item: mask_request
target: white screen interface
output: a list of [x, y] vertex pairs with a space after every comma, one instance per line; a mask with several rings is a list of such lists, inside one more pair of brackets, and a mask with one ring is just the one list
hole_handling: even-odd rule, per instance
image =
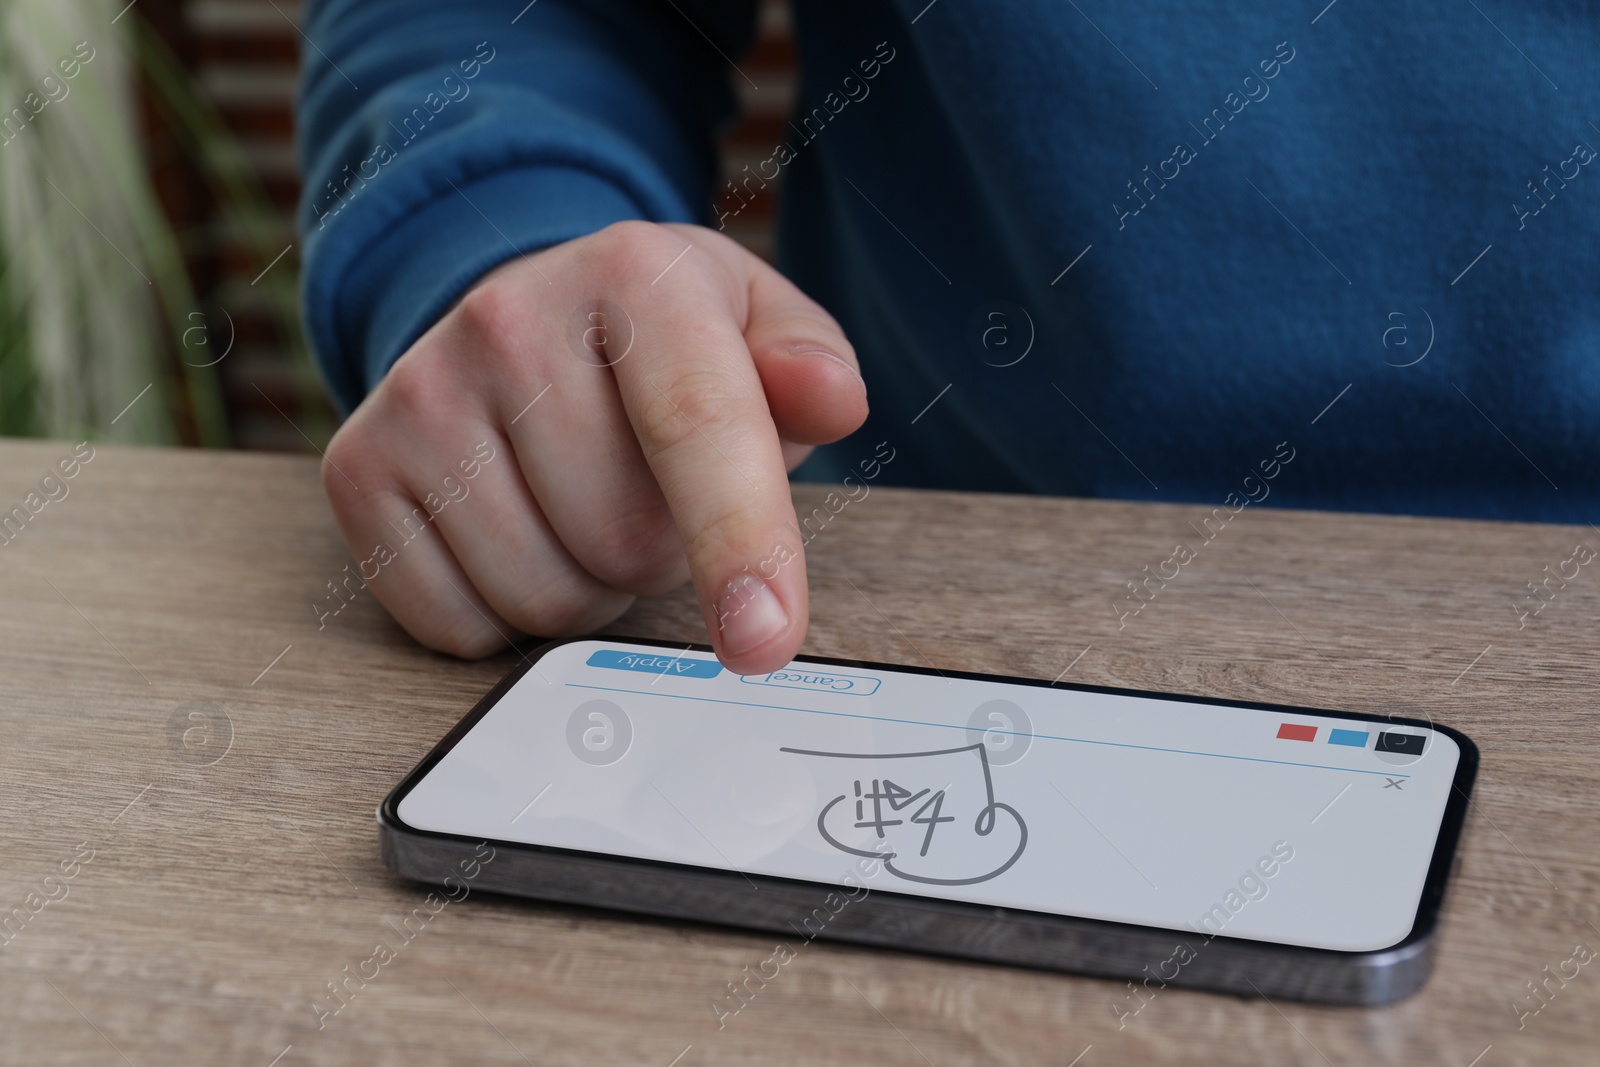
[[1443, 731], [1370, 720], [797, 662], [771, 674], [739, 676], [707, 654], [584, 639], [548, 651], [400, 802], [398, 815], [411, 828], [825, 883], [1332, 950], [1369, 951], [1393, 946], [1413, 927], [1461, 752]]

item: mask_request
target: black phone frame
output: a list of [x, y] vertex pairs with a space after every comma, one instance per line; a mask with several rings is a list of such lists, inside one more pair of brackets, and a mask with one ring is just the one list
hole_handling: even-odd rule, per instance
[[[836, 912], [822, 903], [830, 893], [839, 898], [841, 886], [687, 864], [464, 836], [409, 827], [398, 815], [399, 803], [544, 655], [556, 647], [582, 641], [619, 642], [684, 652], [715, 653], [709, 646], [605, 634], [540, 642], [485, 695], [391, 791], [377, 809], [381, 858], [398, 875], [431, 884], [468, 885], [464, 871], [475, 870], [470, 887], [521, 897], [840, 941], [1141, 982], [1145, 988], [1184, 987], [1329, 1004], [1378, 1005], [1400, 1000], [1421, 988], [1432, 970], [1437, 926], [1479, 763], [1477, 744], [1455, 728], [1422, 719], [1384, 717], [1385, 722], [1440, 731], [1458, 743], [1460, 754], [1412, 930], [1388, 949], [1354, 952], [1312, 948], [950, 900], [872, 889]], [[800, 663], [972, 680], [1374, 722], [1374, 714], [1031, 679], [828, 657], [799, 656]], [[814, 935], [791, 921], [799, 914], [810, 920], [820, 910], [830, 918]], [[1173, 962], [1178, 942], [1192, 955], [1169, 977], [1159, 965]], [[491, 846], [495, 858], [485, 863], [480, 848]], [[754, 903], [747, 897], [753, 885], [763, 891]]]

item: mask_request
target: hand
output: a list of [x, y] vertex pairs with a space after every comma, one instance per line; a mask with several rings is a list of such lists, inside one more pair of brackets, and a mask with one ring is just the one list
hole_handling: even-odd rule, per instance
[[508, 263], [488, 274], [401, 358], [330, 442], [321, 476], [337, 522], [372, 592], [415, 638], [433, 648], [469, 658], [486, 656], [522, 634], [558, 636], [589, 632], [621, 616], [636, 596], [663, 593], [691, 577], [718, 656], [733, 671], [758, 674], [786, 664], [800, 648], [809, 618], [805, 561], [786, 476], [816, 445], [839, 439], [863, 423], [868, 405], [852, 348], [831, 316], [770, 267], [718, 232], [694, 226], [627, 222]]

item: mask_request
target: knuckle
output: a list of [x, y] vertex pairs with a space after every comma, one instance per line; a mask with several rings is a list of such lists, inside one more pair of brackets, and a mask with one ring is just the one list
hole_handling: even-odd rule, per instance
[[662, 388], [659, 382], [647, 387], [639, 413], [642, 445], [647, 459], [654, 459], [703, 434], [713, 440], [727, 436], [737, 424], [739, 407], [748, 399], [726, 373], [709, 367], [679, 369]]
[[702, 560], [716, 558], [726, 554], [730, 548], [743, 548], [746, 539], [743, 535], [749, 528], [748, 514], [744, 506], [735, 503], [719, 509], [689, 535], [685, 546], [691, 559]]
[[506, 644], [506, 637], [466, 599], [453, 593], [445, 594], [448, 586], [437, 585], [424, 575], [402, 563], [400, 571], [384, 571], [367, 583], [389, 613], [414, 639], [427, 648], [464, 659], [479, 659], [491, 654]]
[[487, 279], [466, 294], [451, 313], [448, 354], [434, 361], [449, 363], [458, 383], [476, 373], [493, 381], [527, 383], [532, 369], [548, 364], [550, 356], [544, 345], [532, 340], [544, 335], [540, 327], [548, 314], [539, 288], [530, 291], [512, 274]]
[[343, 499], [345, 487], [342, 479], [337, 473], [341, 468], [347, 471], [354, 461], [353, 425], [348, 423], [336, 432], [327, 445], [320, 466], [320, 481], [326, 495], [336, 501]]
[[546, 582], [523, 599], [510, 614], [510, 622], [529, 633], [544, 636], [562, 636], [586, 632], [621, 613], [621, 606], [612, 611], [608, 598], [595, 596], [575, 575], [565, 575]]
[[413, 631], [418, 640], [428, 647], [464, 659], [481, 659], [493, 653], [505, 645], [505, 639], [481, 617], [474, 612], [457, 613], [447, 625], [435, 632], [420, 633]]
[[417, 358], [402, 358], [389, 370], [380, 387], [384, 422], [390, 425], [404, 425], [413, 429], [424, 424], [436, 407], [444, 391], [445, 382], [432, 365], [433, 361]]
[[595, 249], [603, 264], [613, 276], [625, 276], [630, 271], [647, 269], [662, 253], [675, 254], [682, 249], [681, 239], [661, 225], [639, 220], [624, 220], [610, 225], [594, 235]]
[[320, 466], [320, 479], [323, 491], [338, 512], [345, 507], [353, 505], [359, 495], [355, 487], [365, 481], [371, 482], [377, 481], [369, 459], [372, 452], [364, 426], [365, 420], [352, 419], [337, 431], [326, 447]]
[[496, 276], [480, 283], [469, 290], [458, 303], [452, 313], [455, 323], [474, 339], [479, 341], [508, 336], [514, 332], [523, 304], [514, 291], [514, 286], [500, 276]]
[[585, 545], [585, 564], [591, 574], [610, 587], [639, 592], [666, 591], [658, 588], [682, 573], [683, 549], [667, 505], [662, 502], [616, 515], [602, 523]]

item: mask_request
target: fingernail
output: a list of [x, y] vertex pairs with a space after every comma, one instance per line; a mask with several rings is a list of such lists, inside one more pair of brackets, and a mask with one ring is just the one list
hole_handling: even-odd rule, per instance
[[738, 656], [771, 640], [789, 625], [789, 617], [777, 595], [761, 579], [749, 574], [745, 574], [729, 581], [716, 605], [716, 613], [724, 654]]
[[853, 375], [860, 377], [859, 370], [850, 363], [834, 352], [815, 347], [807, 347], [794, 350], [793, 354], [800, 355], [822, 356], [831, 359], [849, 369]]

